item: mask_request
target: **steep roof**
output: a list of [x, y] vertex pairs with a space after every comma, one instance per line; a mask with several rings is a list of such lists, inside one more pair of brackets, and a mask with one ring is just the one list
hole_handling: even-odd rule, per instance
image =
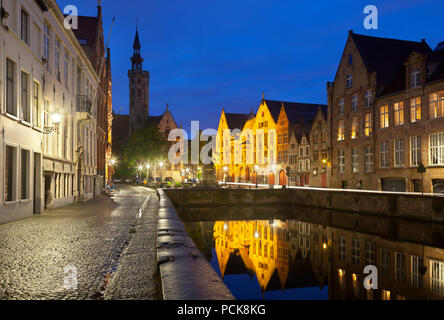
[[251, 115], [251, 114], [230, 113], [229, 113], [225, 113], [225, 115], [227, 123], [229, 129], [238, 129], [242, 130], [246, 122], [250, 119]]
[[319, 106], [325, 107], [327, 106], [319, 104], [303, 103], [298, 103], [294, 102], [282, 101], [271, 100], [265, 99], [265, 102], [275, 122], [277, 122], [279, 117], [280, 111], [283, 103], [287, 116], [290, 123], [295, 122], [302, 120], [308, 122], [313, 121], [316, 115]]
[[161, 121], [164, 115], [163, 113], [162, 115], [156, 116], [148, 116], [147, 119], [147, 124], [152, 125], [159, 125], [159, 124]]
[[76, 37], [81, 45], [93, 46], [97, 38], [97, 34], [98, 26], [99, 21], [97, 17], [83, 16], [78, 16], [78, 29], [72, 29]]
[[395, 39], [374, 37], [352, 33], [351, 35], [358, 50], [369, 72], [377, 71], [377, 76], [378, 84], [390, 84], [397, 74], [400, 68], [403, 68], [403, 61], [413, 52], [428, 54], [432, 54], [432, 51], [425, 41], [418, 42]]

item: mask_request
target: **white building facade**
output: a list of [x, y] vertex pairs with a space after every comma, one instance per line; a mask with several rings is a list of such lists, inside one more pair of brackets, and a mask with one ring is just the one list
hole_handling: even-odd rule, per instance
[[27, 217], [42, 211], [70, 204], [77, 200], [89, 200], [101, 191], [100, 184], [96, 182], [97, 160], [95, 107], [92, 103], [97, 85], [98, 77], [85, 53], [71, 30], [64, 28], [64, 16], [54, 0], [16, 0], [3, 2], [4, 10], [8, 13], [7, 18], [2, 18], [0, 29], [0, 190], [0, 223]]

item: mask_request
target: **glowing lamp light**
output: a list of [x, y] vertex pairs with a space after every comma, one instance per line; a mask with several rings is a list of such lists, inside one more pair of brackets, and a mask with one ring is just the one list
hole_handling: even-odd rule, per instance
[[259, 238], [259, 234], [257, 230], [254, 235], [255, 238]]
[[225, 167], [222, 169], [226, 172], [228, 169], [229, 168]]
[[257, 171], [259, 167], [257, 166], [259, 165], [255, 165], [254, 168], [256, 171]]
[[228, 230], [226, 229], [228, 228], [226, 222], [224, 225], [224, 230]]
[[327, 249], [327, 243], [323, 243], [323, 248], [324, 250]]
[[61, 115], [58, 113], [54, 113], [51, 115], [51, 119], [53, 123], [53, 124], [57, 124], [61, 123]]
[[138, 169], [141, 170], [142, 170], [142, 166], [139, 166]]
[[326, 159], [322, 159], [322, 163], [324, 164], [328, 161]]
[[148, 163], [146, 166], [146, 169], [150, 169], [150, 165]]
[[189, 173], [190, 169], [188, 168], [187, 167], [186, 172]]
[[163, 162], [159, 162], [159, 167], [163, 167]]
[[357, 275], [353, 273], [352, 276], [353, 281], [357, 281]]
[[339, 269], [338, 272], [340, 277], [342, 277], [344, 275], [344, 271], [341, 269]]
[[113, 166], [116, 162], [116, 160], [115, 159], [111, 159], [111, 161], [110, 161]]

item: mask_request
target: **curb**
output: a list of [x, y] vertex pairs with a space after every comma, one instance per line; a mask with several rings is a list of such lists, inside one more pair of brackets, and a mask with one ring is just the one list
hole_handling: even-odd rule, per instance
[[184, 225], [177, 214], [171, 202], [162, 189], [157, 189], [159, 200], [158, 225], [157, 228], [157, 256], [158, 274], [162, 289], [162, 296], [164, 300], [234, 300], [234, 297], [213, 268], [199, 251], [191, 238], [188, 234]]

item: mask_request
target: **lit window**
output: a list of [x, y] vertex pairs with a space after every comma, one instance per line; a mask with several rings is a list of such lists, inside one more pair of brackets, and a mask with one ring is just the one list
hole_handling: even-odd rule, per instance
[[358, 173], [359, 171], [359, 148], [352, 148], [352, 172], [354, 173]]
[[431, 260], [431, 291], [441, 296], [444, 296], [444, 262], [442, 261]]
[[404, 124], [404, 104], [402, 101], [394, 104], [394, 114], [395, 126]]
[[417, 97], [410, 100], [410, 121], [413, 123], [421, 120], [421, 97]]
[[339, 237], [339, 249], [338, 247], [339, 258], [341, 261], [345, 261], [346, 253], [346, 243], [345, 238], [341, 237]]
[[372, 134], [372, 114], [370, 113], [366, 113], [365, 116], [365, 136], [371, 136]]
[[411, 256], [412, 273], [411, 276], [411, 285], [415, 288], [422, 288], [423, 286], [423, 276], [421, 272], [422, 271], [423, 263], [423, 258], [421, 257], [415, 256]]
[[389, 127], [389, 114], [388, 105], [386, 105], [380, 107], [380, 128], [385, 128]]
[[440, 91], [440, 92], [430, 94], [429, 97], [429, 106], [430, 118], [434, 118], [443, 117], [444, 115], [444, 91]]
[[359, 264], [360, 262], [360, 243], [358, 239], [352, 239], [352, 260], [353, 264]]
[[338, 131], [337, 140], [340, 141], [344, 140], [345, 135], [344, 134], [344, 120], [342, 119], [338, 121]]
[[382, 292], [382, 300], [390, 300], [390, 291], [386, 290], [383, 289]]

